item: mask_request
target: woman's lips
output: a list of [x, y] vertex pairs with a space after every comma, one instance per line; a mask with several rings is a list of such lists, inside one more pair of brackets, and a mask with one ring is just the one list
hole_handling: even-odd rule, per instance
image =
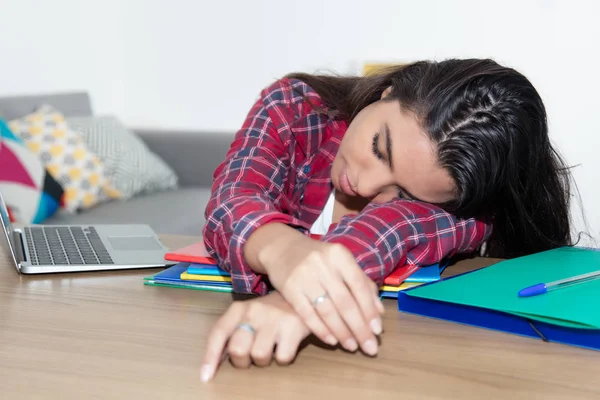
[[339, 179], [341, 188], [344, 193], [350, 196], [356, 196], [357, 194], [352, 188], [345, 169], [340, 173], [340, 175]]

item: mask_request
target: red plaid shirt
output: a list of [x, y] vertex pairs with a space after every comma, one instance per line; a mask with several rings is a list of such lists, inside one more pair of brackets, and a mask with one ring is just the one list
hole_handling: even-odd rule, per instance
[[[266, 294], [269, 288], [263, 276], [254, 272], [244, 260], [243, 247], [250, 235], [259, 227], [270, 222], [282, 222], [308, 233], [311, 226], [321, 212], [332, 190], [330, 169], [348, 123], [317, 111], [304, 97], [316, 106], [325, 107], [319, 95], [302, 81], [282, 79], [262, 91], [260, 97], [250, 111], [242, 127], [237, 133], [225, 159], [215, 171], [211, 197], [205, 211], [206, 220], [203, 235], [206, 247], [222, 268], [231, 272], [234, 292]], [[474, 219], [459, 219], [435, 206], [410, 200], [398, 199], [384, 204], [370, 204], [358, 215], [346, 216], [320, 240], [341, 243], [349, 249], [365, 273], [378, 284], [398, 266], [410, 263], [421, 265], [432, 264], [454, 254], [474, 251], [490, 234], [492, 227]]]

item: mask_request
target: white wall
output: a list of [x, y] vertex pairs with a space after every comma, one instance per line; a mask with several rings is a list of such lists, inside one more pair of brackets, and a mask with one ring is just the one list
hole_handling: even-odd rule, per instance
[[124, 58], [125, 51], [122, 26], [123, 10], [118, 0], [87, 1], [73, 0], [0, 0], [0, 95], [75, 90], [86, 90], [92, 93], [94, 108], [101, 112], [115, 112], [121, 115], [126, 115], [125, 103]]
[[574, 170], [592, 233], [600, 239], [600, 191], [596, 172], [600, 167], [596, 154], [600, 145], [600, 129], [593, 119], [600, 108], [598, 69], [600, 42], [600, 3], [593, 0], [513, 0], [509, 1], [307, 0], [302, 1], [260, 0], [201, 1], [197, 0], [53, 0], [0, 0], [3, 18], [0, 27], [1, 86], [0, 94], [52, 90], [86, 89], [91, 91], [97, 112], [114, 112], [131, 125], [186, 129], [235, 130], [240, 124], [260, 89], [275, 79], [291, 71], [333, 70], [342, 73], [358, 71], [363, 61], [409, 61], [423, 58], [470, 57], [490, 57], [524, 72], [537, 87], [546, 103], [553, 139], [571, 164], [582, 164]]

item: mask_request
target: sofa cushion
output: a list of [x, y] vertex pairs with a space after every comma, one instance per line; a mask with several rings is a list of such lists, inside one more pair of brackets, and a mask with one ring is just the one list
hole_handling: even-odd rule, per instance
[[201, 235], [205, 220], [204, 211], [210, 195], [210, 188], [184, 188], [176, 190], [156, 193], [149, 195], [138, 196], [126, 201], [119, 200], [106, 203], [78, 215], [58, 214], [47, 220], [44, 224], [114, 224], [131, 223], [148, 224], [159, 234]]
[[87, 147], [78, 134], [68, 128], [63, 114], [49, 105], [43, 105], [34, 112], [21, 118], [10, 121], [9, 125], [12, 131], [24, 141], [29, 149], [40, 157], [44, 166], [48, 171], [60, 184], [65, 189], [61, 205], [69, 212], [75, 212], [92, 207], [101, 202], [118, 196], [105, 174], [104, 167], [99, 158]]
[[130, 130], [115, 116], [105, 115], [104, 116], [74, 117], [66, 119], [68, 126], [79, 134], [88, 147], [101, 159], [105, 166], [107, 176], [111, 182], [119, 191], [122, 199], [128, 199], [141, 194], [145, 194], [174, 189], [178, 184], [178, 178], [172, 168], [146, 146], [143, 140]]
[[8, 209], [11, 221], [22, 224], [39, 223], [52, 215], [58, 210], [63, 193], [62, 187], [52, 177], [44, 167], [39, 157], [28, 149], [23, 141], [10, 130], [4, 121], [0, 119], [0, 191]]

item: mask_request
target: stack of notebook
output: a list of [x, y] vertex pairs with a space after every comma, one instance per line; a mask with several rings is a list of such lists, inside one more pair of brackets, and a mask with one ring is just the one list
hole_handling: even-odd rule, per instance
[[[144, 284], [148, 285], [225, 292], [232, 292], [231, 276], [228, 272], [219, 268], [215, 260], [211, 258], [201, 242], [167, 254], [166, 259], [178, 263], [155, 275], [144, 278]], [[381, 297], [390, 298], [397, 298], [399, 291], [414, 287], [422, 284], [439, 280], [445, 264], [436, 264], [430, 266], [420, 267], [413, 265], [406, 265], [396, 270], [386, 278], [380, 289]]]
[[232, 292], [231, 278], [229, 273], [219, 268], [215, 259], [211, 257], [205, 247], [203, 242], [198, 242], [188, 246], [174, 251], [168, 252], [165, 256], [165, 260], [177, 262], [171, 267], [166, 269], [155, 275], [144, 278], [144, 284], [148, 285], [169, 287], [184, 288], [224, 292]]
[[201, 264], [195, 263], [181, 262], [153, 276], [144, 278], [144, 284], [148, 285], [159, 286], [182, 288], [223, 292], [233, 292], [230, 274], [213, 264]]
[[418, 286], [425, 283], [435, 282], [441, 279], [441, 274], [447, 265], [446, 261], [442, 263], [420, 267], [416, 265], [412, 265], [408, 264], [397, 269], [385, 279], [383, 284], [380, 289], [381, 297], [390, 298], [398, 298], [398, 292], [407, 289]]

